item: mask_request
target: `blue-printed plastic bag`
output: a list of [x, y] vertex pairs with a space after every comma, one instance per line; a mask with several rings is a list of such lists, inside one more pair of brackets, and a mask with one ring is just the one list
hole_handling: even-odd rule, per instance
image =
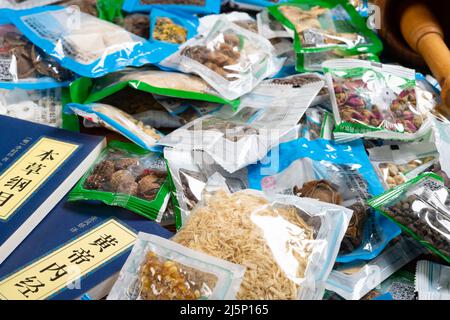
[[[178, 48], [178, 47], [189, 39], [193, 38], [197, 33], [197, 29], [199, 25], [199, 21], [197, 17], [187, 13], [171, 11], [167, 11], [158, 9], [152, 9], [150, 16], [150, 41], [153, 42], [158, 43], [162, 46], [167, 46], [169, 50]], [[170, 32], [163, 32], [168, 29], [173, 31]]]
[[161, 47], [131, 33], [118, 26], [82, 12], [75, 11], [70, 7], [66, 8], [58, 6], [49, 6], [24, 10], [6, 10], [2, 12], [8, 15], [12, 23], [35, 45], [51, 56], [64, 67], [80, 75], [93, 78], [112, 72], [120, 70], [128, 66], [140, 66], [159, 62], [167, 55]]
[[124, 4], [122, 8], [124, 11], [132, 13], [135, 12], [149, 12], [155, 8], [170, 10], [172, 12], [175, 10], [179, 10], [192, 13], [199, 14], [209, 14], [216, 13], [216, 14], [220, 12], [221, 0], [188, 0], [190, 1], [182, 0], [125, 0]]
[[337, 144], [332, 141], [320, 139], [310, 141], [304, 138], [281, 144], [278, 148], [272, 149], [265, 159], [255, 165], [251, 165], [248, 170], [250, 188], [260, 190], [269, 193], [294, 194], [300, 196], [317, 198], [323, 201], [330, 202], [348, 207], [354, 211], [352, 221], [342, 244], [340, 253], [336, 262], [346, 263], [356, 260], [370, 260], [377, 256], [391, 240], [400, 234], [400, 229], [394, 224], [380, 214], [369, 209], [365, 202], [372, 195], [378, 195], [383, 192], [383, 188], [368, 158], [361, 140], [354, 141], [350, 144]]

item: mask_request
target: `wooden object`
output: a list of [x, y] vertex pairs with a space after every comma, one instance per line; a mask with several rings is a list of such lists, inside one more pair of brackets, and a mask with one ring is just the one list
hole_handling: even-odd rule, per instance
[[439, 82], [442, 88], [442, 100], [446, 107], [442, 106], [440, 111], [445, 113], [446, 115], [450, 115], [450, 51], [444, 41], [444, 33], [438, 21], [434, 15], [424, 2], [414, 2], [405, 8], [400, 20], [400, 29], [406, 41], [413, 50], [421, 55], [427, 64], [434, 76]]

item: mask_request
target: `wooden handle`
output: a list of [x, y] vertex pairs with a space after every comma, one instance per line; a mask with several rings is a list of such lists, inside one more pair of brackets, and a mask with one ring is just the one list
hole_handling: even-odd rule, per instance
[[441, 107], [440, 110], [450, 116], [450, 52], [444, 41], [444, 34], [437, 20], [433, 14], [423, 2], [415, 2], [406, 8], [401, 18], [400, 25], [402, 34], [410, 46], [423, 57], [435, 77], [439, 82], [442, 88], [442, 99], [445, 106]]

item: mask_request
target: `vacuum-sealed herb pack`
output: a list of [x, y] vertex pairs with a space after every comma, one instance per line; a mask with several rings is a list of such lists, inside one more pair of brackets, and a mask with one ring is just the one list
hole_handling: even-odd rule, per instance
[[115, 141], [111, 141], [92, 167], [86, 173], [70, 193], [67, 201], [98, 200], [110, 205], [123, 207], [143, 216], [159, 222], [168, 204], [170, 188], [167, 178], [166, 164], [161, 154], [147, 151], [133, 144]]
[[441, 177], [433, 173], [423, 173], [415, 178], [404, 183], [369, 201], [368, 204], [381, 212], [387, 217], [398, 224], [406, 232], [411, 235], [423, 245], [450, 263], [450, 190], [445, 187]]

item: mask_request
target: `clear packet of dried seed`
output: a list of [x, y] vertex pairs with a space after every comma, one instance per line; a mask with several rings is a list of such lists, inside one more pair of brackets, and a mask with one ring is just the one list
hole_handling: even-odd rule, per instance
[[413, 144], [386, 145], [369, 149], [369, 158], [372, 163], [386, 190], [394, 187], [414, 178], [421, 173], [432, 170], [439, 162], [439, 156], [435, 144], [425, 143], [417, 143]]
[[285, 27], [278, 21], [271, 16], [267, 10], [263, 10], [256, 15], [259, 35], [260, 34], [267, 39], [282, 38], [293, 38], [293, 32]]
[[112, 300], [233, 300], [239, 288], [246, 269], [244, 266], [228, 262], [185, 247], [174, 242], [157, 236], [140, 232], [138, 238], [107, 299]]
[[431, 134], [430, 110], [417, 103], [416, 83], [414, 70], [395, 65], [381, 64], [367, 61], [350, 59], [327, 60], [323, 65], [331, 98], [336, 125], [334, 132], [335, 140], [343, 142], [358, 138], [368, 138], [388, 140], [415, 141]]
[[450, 190], [445, 187], [443, 178], [433, 173], [428, 172], [421, 174], [415, 178], [389, 190], [383, 194], [369, 200], [368, 204], [399, 225], [403, 230], [414, 238], [422, 245], [448, 262], [450, 262]]
[[224, 97], [230, 100], [234, 100], [251, 91], [265, 78], [273, 76], [281, 69], [284, 59], [277, 58], [274, 48], [268, 40], [258, 34], [245, 29], [230, 21], [222, 15], [208, 32], [199, 35], [183, 44], [178, 51], [161, 62], [162, 66], [178, 70], [187, 73], [194, 73], [201, 77]]

